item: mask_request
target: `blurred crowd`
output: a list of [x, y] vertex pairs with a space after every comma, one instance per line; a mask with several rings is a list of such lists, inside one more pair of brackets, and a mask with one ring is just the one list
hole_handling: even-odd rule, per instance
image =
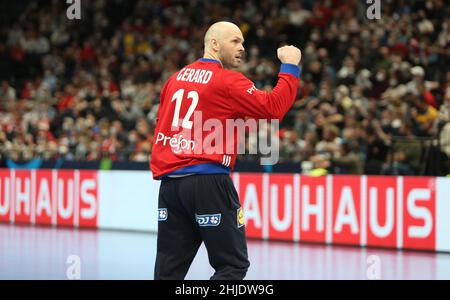
[[[255, 82], [256, 87], [269, 91], [276, 82], [279, 69], [276, 48], [284, 44], [294, 44], [302, 49], [302, 70], [297, 99], [277, 132], [270, 133], [280, 141], [280, 161], [301, 164], [304, 173], [316, 170], [347, 174], [393, 174], [410, 175], [423, 173], [423, 161], [432, 156], [448, 160], [450, 153], [450, 6], [449, 0], [410, 1], [381, 1], [381, 19], [370, 20], [366, 14], [368, 3], [359, 0], [249, 1], [137, 1], [115, 0], [82, 1], [81, 20], [67, 20], [65, 0], [36, 1], [15, 4], [24, 6], [17, 15], [12, 15], [0, 31], [0, 160], [26, 161], [33, 158], [75, 160], [149, 161], [160, 90], [166, 79], [180, 68], [202, 56], [203, 38], [207, 28], [215, 21], [228, 20], [239, 25], [245, 37], [246, 58], [239, 70]], [[240, 155], [239, 160], [258, 161], [256, 155]]]

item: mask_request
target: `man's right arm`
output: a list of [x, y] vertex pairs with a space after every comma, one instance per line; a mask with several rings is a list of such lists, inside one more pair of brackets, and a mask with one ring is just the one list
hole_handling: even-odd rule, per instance
[[282, 119], [294, 102], [297, 94], [300, 71], [298, 64], [301, 58], [301, 54], [300, 50], [292, 46], [286, 46], [278, 49], [278, 56], [282, 62], [279, 74], [278, 82], [273, 91], [269, 93], [257, 89], [252, 82], [240, 73], [228, 71], [227, 76], [224, 76], [224, 82], [228, 91], [230, 104], [233, 110], [238, 116], [243, 118], [248, 117], [258, 119]]
[[299, 79], [298, 75], [294, 75], [294, 72], [299, 73], [299, 67], [292, 65], [286, 66], [282, 65], [280, 70], [278, 82], [274, 89], [270, 93], [256, 89], [254, 83], [238, 72], [230, 76], [226, 76], [224, 80], [229, 93], [229, 100], [231, 103], [232, 109], [236, 112], [238, 116], [243, 118], [248, 117], [258, 119], [282, 119], [293, 104], [296, 98]]

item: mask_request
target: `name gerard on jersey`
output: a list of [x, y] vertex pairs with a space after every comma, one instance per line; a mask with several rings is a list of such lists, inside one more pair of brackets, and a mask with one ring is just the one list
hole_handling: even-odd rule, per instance
[[176, 78], [178, 82], [179, 81], [192, 82], [206, 84], [211, 80], [213, 74], [212, 71], [208, 70], [199, 69], [183, 68], [178, 74]]

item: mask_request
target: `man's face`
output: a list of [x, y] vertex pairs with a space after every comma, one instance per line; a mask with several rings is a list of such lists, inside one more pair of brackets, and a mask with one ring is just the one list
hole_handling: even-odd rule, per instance
[[225, 36], [219, 43], [220, 45], [219, 53], [219, 57], [222, 63], [225, 68], [238, 68], [243, 58], [244, 52], [245, 50], [243, 46], [244, 40], [241, 31], [237, 29], [229, 32]]

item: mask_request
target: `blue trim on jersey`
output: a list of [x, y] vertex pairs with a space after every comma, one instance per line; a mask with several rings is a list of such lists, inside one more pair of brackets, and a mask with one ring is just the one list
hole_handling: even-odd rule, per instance
[[282, 62], [280, 69], [280, 73], [287, 73], [292, 75], [298, 78], [300, 77], [301, 68], [298, 66], [293, 64], [283, 63]]
[[198, 174], [230, 174], [230, 168], [220, 164], [214, 163], [207, 163], [203, 164], [193, 165], [178, 169], [170, 173], [164, 175], [159, 178], [162, 179], [170, 175], [180, 175], [193, 173]]
[[202, 58], [198, 59], [198, 61], [205, 62], [212, 62], [216, 63], [221, 64], [221, 62], [217, 60], [208, 58]]

